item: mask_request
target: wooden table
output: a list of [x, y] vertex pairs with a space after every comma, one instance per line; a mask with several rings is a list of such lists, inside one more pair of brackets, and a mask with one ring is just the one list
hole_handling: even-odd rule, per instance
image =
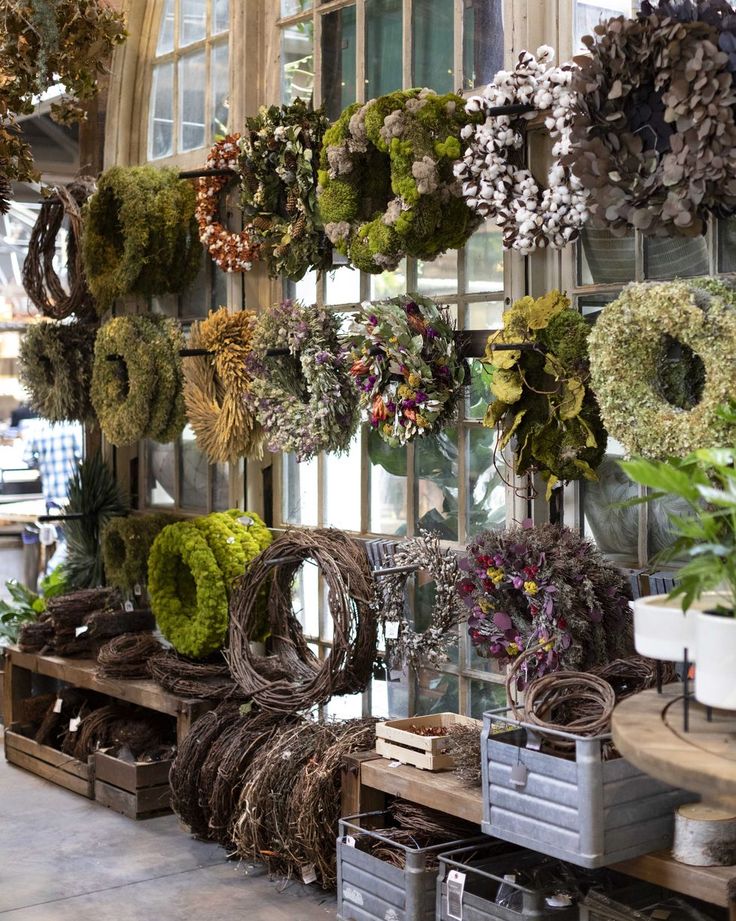
[[708, 722], [706, 708], [694, 701], [690, 703], [689, 731], [684, 733], [682, 685], [672, 684], [665, 687], [660, 695], [653, 689], [634, 695], [615, 707], [612, 723], [613, 738], [617, 747], [626, 758], [646, 773], [672, 785], [698, 793], [709, 803], [730, 810], [736, 809], [736, 712], [713, 710], [712, 721]]

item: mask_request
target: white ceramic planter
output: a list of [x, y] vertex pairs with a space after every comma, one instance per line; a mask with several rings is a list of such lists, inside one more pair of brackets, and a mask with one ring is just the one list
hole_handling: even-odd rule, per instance
[[666, 594], [641, 597], [633, 602], [634, 616], [634, 637], [636, 651], [641, 655], [658, 660], [679, 662], [683, 660], [685, 647], [688, 649], [688, 657], [690, 661], [695, 661], [695, 649], [694, 610], [683, 612], [681, 605], [676, 601], [669, 600]]
[[736, 710], [736, 617], [721, 617], [698, 612], [695, 617], [695, 633], [698, 652], [698, 664], [695, 677], [695, 697], [700, 703], [717, 708]]

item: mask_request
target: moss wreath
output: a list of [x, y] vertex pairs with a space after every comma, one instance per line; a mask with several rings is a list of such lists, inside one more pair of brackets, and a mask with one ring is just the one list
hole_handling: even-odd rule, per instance
[[163, 635], [179, 653], [195, 658], [204, 657], [222, 647], [228, 629], [228, 598], [223, 574], [204, 534], [191, 522], [178, 522], [163, 529], [154, 540], [148, 562], [150, 603], [157, 623]]
[[194, 217], [195, 195], [190, 183], [180, 180], [176, 170], [151, 167], [127, 167], [115, 166], [101, 175], [96, 192], [84, 208], [83, 255], [88, 285], [102, 312], [110, 307], [115, 298], [131, 294], [150, 296], [181, 292], [195, 277], [201, 265], [201, 249]]
[[96, 327], [86, 324], [43, 321], [28, 326], [20, 342], [18, 377], [28, 394], [30, 406], [43, 417], [53, 422], [93, 420], [94, 414], [90, 394]]
[[[261, 552], [261, 541], [266, 541], [266, 547], [271, 541], [271, 535], [261, 520], [254, 518], [253, 513], [236, 510], [237, 516], [229, 512], [212, 513], [208, 515], [194, 520], [195, 526], [199, 528], [206, 538], [225, 580], [225, 586], [229, 596], [235, 578], [243, 575], [246, 564]], [[244, 517], [250, 518], [253, 523], [249, 527], [237, 520]], [[267, 537], [260, 533], [260, 540], [256, 540], [256, 533], [260, 529]]]
[[263, 430], [249, 409], [246, 400], [252, 383], [244, 363], [251, 347], [256, 315], [250, 311], [229, 312], [226, 307], [211, 311], [207, 319], [193, 325], [189, 337], [189, 347], [211, 351], [212, 355], [189, 358], [184, 364], [184, 398], [187, 416], [200, 448], [212, 463], [232, 462], [242, 457], [261, 458], [263, 451]]
[[149, 514], [114, 518], [107, 523], [102, 532], [102, 549], [106, 578], [109, 583], [127, 593], [137, 593], [136, 589], [148, 583], [148, 557], [155, 538], [162, 529], [176, 520], [171, 514]]
[[[720, 417], [719, 407], [736, 399], [736, 292], [715, 278], [659, 283], [630, 284], [615, 301], [605, 307], [593, 328], [589, 341], [592, 382], [607, 430], [630, 453], [656, 459], [686, 455], [698, 449], [734, 444], [736, 427]], [[674, 342], [679, 345], [691, 370], [685, 377], [701, 376], [702, 390], [682, 400], [676, 395], [672, 397], [685, 405], [675, 405], [670, 399], [673, 381], [667, 379], [666, 358]]]
[[365, 104], [351, 104], [325, 133], [320, 159], [318, 207], [328, 238], [358, 268], [372, 274], [395, 269], [405, 254], [430, 261], [448, 249], [461, 247], [482, 221], [464, 202], [460, 182], [453, 176], [453, 164], [461, 155], [460, 133], [464, 125], [480, 118], [464, 114], [464, 99], [454, 94], [438, 95], [427, 89], [413, 89], [380, 97]]
[[[172, 319], [155, 316], [128, 316], [112, 318], [100, 330], [96, 338], [92, 382], [92, 402], [106, 438], [115, 446], [131, 444], [146, 436], [163, 443], [173, 441], [183, 429], [185, 419], [182, 391], [182, 368], [179, 352], [184, 342], [178, 324]], [[110, 361], [108, 355], [120, 355], [122, 360]]]

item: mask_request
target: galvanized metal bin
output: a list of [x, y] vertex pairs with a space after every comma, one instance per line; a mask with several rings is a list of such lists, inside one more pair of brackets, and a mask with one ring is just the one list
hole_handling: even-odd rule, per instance
[[[340, 820], [337, 844], [337, 921], [435, 921], [435, 906], [437, 869], [427, 869], [427, 858], [443, 851], [453, 850], [471, 843], [471, 841], [457, 841], [426, 848], [413, 848], [401, 845], [383, 835], [380, 828], [370, 829], [367, 825], [374, 824], [388, 814], [380, 812], [346, 817]], [[389, 843], [405, 851], [406, 863], [403, 869], [392, 865], [345, 841], [350, 837], [358, 844], [361, 836]], [[486, 839], [479, 837], [472, 840], [477, 843]]]
[[483, 806], [484, 810], [482, 828], [485, 833], [584, 867], [601, 867], [670, 846], [672, 839], [675, 809], [679, 804], [699, 799], [696, 795], [667, 785], [646, 775], [623, 758], [602, 760], [602, 746], [611, 740], [610, 734], [587, 739], [560, 731], [548, 730], [546, 734], [575, 742], [575, 758], [570, 760], [541, 751], [536, 727], [513, 718], [506, 709], [485, 713], [482, 737]]

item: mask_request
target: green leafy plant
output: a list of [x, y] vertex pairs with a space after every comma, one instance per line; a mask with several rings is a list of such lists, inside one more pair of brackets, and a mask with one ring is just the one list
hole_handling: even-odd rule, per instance
[[0, 639], [12, 643], [17, 641], [20, 629], [25, 623], [37, 621], [38, 617], [45, 609], [45, 600], [15, 580], [11, 579], [6, 582], [6, 589], [10, 596], [10, 601], [0, 600]]

